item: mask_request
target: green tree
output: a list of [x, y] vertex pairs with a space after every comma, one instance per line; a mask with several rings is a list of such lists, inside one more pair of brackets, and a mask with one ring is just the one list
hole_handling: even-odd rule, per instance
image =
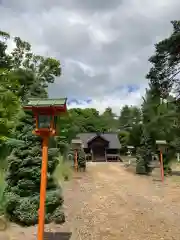
[[118, 123], [117, 118], [117, 116], [115, 115], [110, 107], [106, 108], [104, 112], [101, 117], [102, 117], [105, 129], [108, 129], [105, 131], [112, 132], [113, 132], [117, 130]]
[[152, 169], [150, 167], [150, 163], [152, 160], [152, 156], [153, 150], [152, 148], [153, 144], [152, 142], [153, 140], [149, 134], [148, 130], [147, 130], [145, 125], [143, 125], [142, 129], [141, 144], [137, 151], [137, 156], [136, 173], [139, 174], [148, 174], [150, 173]]
[[[121, 131], [123, 135], [125, 132], [127, 137], [128, 135], [128, 139], [124, 142], [123, 138], [119, 140], [121, 141], [119, 142], [123, 142], [124, 150], [126, 149], [127, 152], [127, 146], [130, 145], [134, 146], [136, 152], [136, 148], [140, 145], [141, 138], [140, 140], [141, 135], [142, 117], [141, 109], [140, 109], [137, 107], [133, 106], [129, 106], [125, 105], [121, 110], [120, 114], [119, 119], [120, 137], [121, 135]], [[125, 142], [125, 146], [124, 144]]]
[[17, 96], [10, 91], [6, 88], [7, 81], [9, 81], [8, 76], [7, 74], [6, 76], [6, 72], [0, 70], [0, 79], [1, 83], [0, 88], [0, 141], [3, 141], [10, 137], [11, 132], [13, 129], [17, 119], [17, 114], [19, 110], [20, 112], [20, 104]]
[[119, 125], [120, 129], [127, 130], [129, 130], [132, 126], [131, 111], [130, 107], [127, 105], [125, 105], [121, 110], [119, 120]]
[[11, 88], [15, 87], [15, 83], [17, 86], [17, 79], [13, 84], [11, 80], [10, 74], [11, 70], [11, 57], [8, 56], [6, 52], [7, 48], [7, 44], [6, 42], [10, 35], [4, 32], [0, 31], [0, 84], [0, 137], [0, 158], [1, 164], [5, 159], [9, 151], [8, 152], [8, 147], [7, 140], [9, 140], [13, 131], [13, 130], [16, 125], [18, 118], [20, 110], [20, 103], [18, 97], [10, 90], [9, 89], [11, 85]]
[[125, 105], [121, 110], [119, 118], [119, 125], [120, 129], [126, 130], [128, 131], [134, 126], [140, 123], [142, 119], [141, 118], [141, 110], [137, 107], [133, 106], [129, 106]]
[[[180, 87], [179, 82], [178, 75], [180, 71], [180, 57], [179, 53], [180, 49], [180, 21], [171, 21], [173, 30], [170, 36], [159, 42], [155, 46], [155, 51], [154, 55], [149, 58], [149, 62], [153, 65], [150, 70], [146, 77], [149, 81], [149, 85], [151, 90], [150, 94], [152, 99], [156, 99], [156, 105], [154, 104], [153, 112], [156, 112], [156, 116], [152, 117], [153, 121], [150, 121], [149, 126], [150, 129], [154, 138], [165, 139], [174, 150], [179, 151], [179, 140], [180, 124], [178, 114], [179, 116], [179, 107], [178, 107]], [[176, 95], [174, 99], [171, 95], [171, 93], [172, 89]], [[159, 98], [159, 103], [157, 102], [157, 98]], [[166, 103], [163, 103], [165, 99]]]
[[125, 131], [121, 131], [118, 133], [118, 137], [121, 144], [121, 153], [124, 154], [126, 153], [128, 149], [127, 146], [129, 145], [130, 133], [130, 132], [123, 130]]
[[[41, 139], [38, 137], [33, 135], [32, 131], [34, 127], [34, 119], [31, 113], [26, 112], [19, 120], [13, 135], [13, 137], [22, 142], [17, 146], [15, 143], [11, 154], [8, 158], [8, 166], [6, 179], [7, 183], [5, 194], [7, 200], [5, 208], [5, 214], [10, 220], [22, 225], [30, 226], [31, 225], [37, 224], [39, 201], [40, 180], [41, 158]], [[44, 58], [39, 56], [35, 56], [31, 51], [30, 44], [25, 42], [18, 38], [15, 38], [16, 47], [11, 54], [13, 65], [11, 74], [13, 84], [17, 78], [18, 80], [19, 87], [12, 89], [13, 93], [18, 96], [22, 104], [26, 104], [28, 97], [47, 98], [47, 90], [48, 83], [54, 82], [54, 78], [60, 74], [60, 63], [56, 60], [49, 58]], [[46, 205], [46, 215], [45, 222], [51, 222], [62, 223], [65, 219], [62, 210], [63, 199], [60, 186], [55, 181], [52, 175], [58, 163], [56, 157], [59, 151], [55, 148], [49, 148], [48, 159], [48, 167]], [[11, 86], [9, 86], [9, 91], [11, 90]]]
[[142, 130], [142, 124], [140, 123], [136, 124], [131, 128], [131, 130], [129, 132], [129, 138], [128, 145], [133, 146], [134, 146], [134, 151], [136, 151], [136, 149], [140, 146], [141, 142]]
[[149, 58], [149, 62], [153, 65], [152, 66], [147, 76], [153, 89], [155, 95], [165, 98], [167, 97], [172, 89], [172, 87], [177, 87], [177, 91], [179, 92], [179, 85], [178, 81], [177, 76], [180, 71], [179, 67], [180, 59], [179, 53], [180, 49], [180, 21], [171, 21], [173, 28], [173, 30], [171, 34], [168, 38], [166, 38], [155, 45], [155, 54]]

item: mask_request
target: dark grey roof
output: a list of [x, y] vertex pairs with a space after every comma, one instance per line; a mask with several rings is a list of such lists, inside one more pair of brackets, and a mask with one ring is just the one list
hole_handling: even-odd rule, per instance
[[[98, 134], [98, 135], [103, 137], [105, 140], [109, 141], [109, 148], [114, 149], [120, 149], [121, 147], [121, 145], [119, 141], [118, 136], [116, 133], [102, 133]], [[87, 149], [87, 143], [92, 139], [97, 136], [97, 133], [81, 133], [76, 136], [76, 137], [80, 138], [82, 141], [85, 149], [86, 147]]]

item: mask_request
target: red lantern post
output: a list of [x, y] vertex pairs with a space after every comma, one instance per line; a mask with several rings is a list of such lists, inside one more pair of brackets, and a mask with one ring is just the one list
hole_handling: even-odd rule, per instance
[[64, 113], [67, 111], [66, 104], [67, 98], [62, 98], [64, 99], [30, 99], [28, 103], [24, 108], [24, 109], [28, 111], [32, 111], [35, 117], [36, 123], [36, 127], [32, 134], [34, 134], [39, 136], [42, 137], [42, 158], [41, 175], [40, 196], [40, 205], [38, 215], [39, 213], [38, 234], [38, 240], [43, 240], [44, 238], [44, 230], [45, 208], [46, 192], [47, 178], [47, 174], [48, 152], [48, 143], [49, 137], [57, 135], [56, 134], [56, 117], [62, 113]]

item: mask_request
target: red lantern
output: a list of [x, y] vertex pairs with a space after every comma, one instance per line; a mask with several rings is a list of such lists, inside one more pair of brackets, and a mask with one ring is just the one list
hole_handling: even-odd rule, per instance
[[36, 123], [36, 127], [33, 133], [37, 135], [42, 137], [43, 141], [42, 148], [42, 159], [41, 176], [40, 197], [39, 219], [38, 228], [38, 240], [43, 240], [44, 238], [44, 228], [45, 210], [46, 188], [47, 172], [48, 150], [48, 140], [50, 136], [55, 136], [56, 134], [56, 128], [57, 116], [67, 111], [66, 104], [67, 98], [62, 98], [64, 99], [29, 99], [28, 105], [24, 106], [24, 109], [28, 111], [32, 111], [35, 117]]

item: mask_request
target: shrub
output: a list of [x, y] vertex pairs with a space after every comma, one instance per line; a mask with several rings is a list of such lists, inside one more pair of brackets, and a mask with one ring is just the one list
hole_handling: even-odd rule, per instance
[[163, 160], [164, 174], [167, 175], [172, 173], [171, 165], [173, 157], [173, 155], [171, 151], [170, 150], [164, 153], [163, 154]]
[[136, 173], [139, 174], [146, 174], [146, 172], [144, 160], [141, 155], [137, 155], [136, 166]]
[[[16, 138], [24, 142], [13, 149], [12, 154], [8, 158], [8, 166], [6, 178], [5, 196], [7, 200], [5, 206], [5, 214], [9, 220], [21, 225], [26, 226], [34, 225], [38, 223], [38, 211], [39, 207], [40, 187], [41, 164], [42, 158], [41, 144], [42, 140], [32, 134], [33, 124], [32, 115], [26, 114], [17, 127], [16, 132], [17, 135]], [[63, 200], [61, 188], [58, 184], [53, 177], [54, 170], [58, 164], [58, 160], [56, 158], [58, 153], [58, 149], [49, 148], [48, 155], [48, 167], [47, 182], [46, 205], [46, 212], [45, 221], [46, 223], [53, 222], [63, 223], [65, 220], [64, 213], [62, 212], [62, 208]]]
[[145, 146], [142, 146], [139, 148], [138, 149], [136, 157], [137, 158], [136, 163], [136, 173], [139, 174], [148, 174], [152, 171], [152, 167], [151, 169], [150, 164], [152, 160], [152, 154], [150, 149]]
[[83, 149], [80, 149], [78, 152], [78, 168], [80, 169], [84, 169], [85, 171], [86, 167], [86, 163], [85, 154]]

